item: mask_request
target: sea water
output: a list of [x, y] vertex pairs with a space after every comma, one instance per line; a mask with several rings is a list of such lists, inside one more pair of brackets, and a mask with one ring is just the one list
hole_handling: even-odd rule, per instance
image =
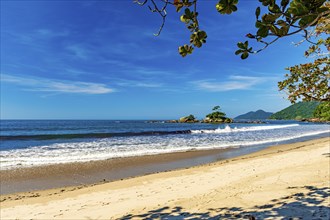
[[167, 123], [163, 121], [157, 121], [152, 123], [143, 120], [135, 121], [91, 120], [1, 120], [0, 133], [0, 164], [1, 170], [52, 164], [91, 161], [123, 157], [139, 156], [196, 150], [237, 148], [249, 149], [255, 146], [267, 146], [301, 141], [330, 135], [330, 124], [318, 124], [290, 121], [267, 121], [263, 124], [234, 123], [230, 124], [178, 123]]

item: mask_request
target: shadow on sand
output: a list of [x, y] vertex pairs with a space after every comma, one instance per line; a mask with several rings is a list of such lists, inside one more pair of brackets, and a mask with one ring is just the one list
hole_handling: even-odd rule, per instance
[[[210, 209], [206, 212], [192, 212], [186, 211], [181, 207], [168, 207], [168, 206], [153, 210], [148, 211], [145, 213], [134, 215], [129, 214], [121, 218], [122, 220], [131, 219], [206, 219], [275, 219], [273, 218], [280, 219], [295, 220], [302, 219], [311, 220], [330, 219], [330, 187], [319, 188], [312, 186], [304, 186], [306, 187], [301, 187], [305, 193], [297, 193], [290, 196], [272, 200], [270, 203], [262, 206], [257, 206], [252, 208], [253, 211], [244, 210], [239, 207], [225, 207], [214, 209]], [[291, 187], [291, 189], [295, 188], [299, 187]]]

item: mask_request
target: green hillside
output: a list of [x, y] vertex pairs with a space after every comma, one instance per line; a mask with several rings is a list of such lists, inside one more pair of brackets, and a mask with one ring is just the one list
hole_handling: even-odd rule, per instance
[[278, 112], [277, 112], [270, 116], [270, 119], [287, 120], [304, 119], [313, 118], [313, 114], [316, 108], [320, 103], [318, 102], [300, 102], [295, 104], [294, 104]]
[[273, 113], [262, 111], [264, 110], [260, 110], [256, 111], [252, 111], [245, 114], [240, 115], [236, 117], [234, 118], [236, 119], [240, 119], [238, 120], [244, 119], [259, 120], [257, 119], [261, 120], [264, 119], [268, 119]]

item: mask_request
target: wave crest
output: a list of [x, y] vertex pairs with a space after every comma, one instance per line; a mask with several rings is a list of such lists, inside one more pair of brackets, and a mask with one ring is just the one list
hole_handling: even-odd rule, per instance
[[191, 130], [191, 134], [212, 133], [216, 134], [223, 133], [238, 132], [255, 131], [269, 130], [276, 129], [280, 129], [284, 128], [293, 127], [299, 126], [299, 124], [290, 124], [288, 125], [278, 125], [260, 126], [254, 126], [237, 128], [237, 127], [232, 128], [228, 125], [227, 124], [225, 128], [219, 128], [212, 130]]

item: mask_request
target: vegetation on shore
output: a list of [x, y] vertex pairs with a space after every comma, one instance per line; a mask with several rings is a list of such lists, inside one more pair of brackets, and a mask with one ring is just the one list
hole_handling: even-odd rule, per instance
[[314, 116], [314, 112], [320, 103], [321, 102], [299, 102], [297, 103], [292, 105], [278, 112], [277, 112], [270, 116], [270, 119], [285, 120], [299, 120], [313, 118]]
[[230, 118], [226, 117], [226, 113], [222, 112], [220, 108], [220, 106], [215, 106], [212, 110], [213, 112], [207, 115], [203, 121], [205, 123], [231, 123], [234, 121]]
[[[330, 102], [319, 102], [313, 101], [311, 102], [299, 102], [288, 107], [280, 111], [273, 114], [272, 113], [261, 110], [254, 112], [252, 111], [242, 115], [236, 117], [235, 119], [263, 120], [265, 119], [286, 120], [304, 120], [314, 122], [330, 121]], [[204, 119], [198, 120], [195, 116], [191, 114], [187, 116], [182, 117], [178, 120], [172, 120], [166, 122], [173, 123], [232, 123], [233, 119], [226, 117], [226, 113], [222, 112], [220, 106], [215, 106], [212, 110], [212, 112], [206, 115]]]
[[[255, 23], [256, 31], [246, 34], [247, 41], [237, 43], [238, 50], [234, 53], [244, 59], [248, 58], [252, 54], [256, 54], [262, 51], [280, 39], [285, 37], [302, 33], [302, 39], [296, 46], [304, 42], [309, 43], [309, 47], [304, 54], [307, 58], [313, 58], [312, 62], [297, 65], [286, 68], [290, 73], [285, 74], [285, 80], [278, 82], [278, 90], [286, 92], [291, 103], [295, 103], [301, 100], [309, 102], [309, 101], [330, 102], [329, 74], [330, 66], [329, 48], [330, 42], [330, 5], [329, 1], [323, 0], [312, 1], [298, 0], [258, 0], [262, 4], [254, 9], [256, 21]], [[170, 7], [174, 7], [177, 12], [182, 14], [180, 19], [186, 26], [191, 33], [189, 43], [179, 47], [179, 54], [183, 57], [193, 53], [193, 49], [202, 47], [206, 42], [207, 37], [207, 32], [200, 29], [198, 8], [197, 5], [202, 0], [136, 0], [135, 2], [140, 5], [148, 5], [151, 12], [156, 13], [163, 19], [156, 37], [160, 34], [163, 29], [168, 14], [167, 11]], [[227, 15], [234, 13], [238, 10], [238, 4], [239, 0], [215, 0], [216, 9], [220, 14]], [[300, 112], [296, 114], [282, 115], [276, 115], [271, 117], [285, 119], [312, 117], [311, 113]], [[257, 49], [251, 48], [249, 40], [255, 42], [263, 47]], [[322, 118], [326, 118], [327, 112], [322, 113], [318, 112], [317, 115]], [[320, 107], [319, 111], [324, 111], [327, 109]], [[326, 103], [323, 107], [327, 107]]]
[[199, 123], [197, 122], [204, 123], [232, 123], [233, 121], [233, 119], [226, 117], [226, 113], [222, 112], [220, 108], [220, 106], [215, 106], [212, 110], [213, 112], [209, 114], [207, 114], [205, 118], [201, 120], [197, 120], [195, 116], [191, 114], [187, 116], [183, 117], [181, 117], [178, 121], [174, 120], [168, 122], [177, 123], [175, 122], [184, 123]]
[[328, 102], [324, 102], [320, 104], [319, 104], [316, 108], [314, 112], [314, 117], [319, 119], [321, 121], [330, 121], [330, 103]]
[[195, 123], [200, 121], [196, 119], [194, 115], [190, 114], [189, 116], [181, 117], [178, 121], [178, 122], [183, 123]]

